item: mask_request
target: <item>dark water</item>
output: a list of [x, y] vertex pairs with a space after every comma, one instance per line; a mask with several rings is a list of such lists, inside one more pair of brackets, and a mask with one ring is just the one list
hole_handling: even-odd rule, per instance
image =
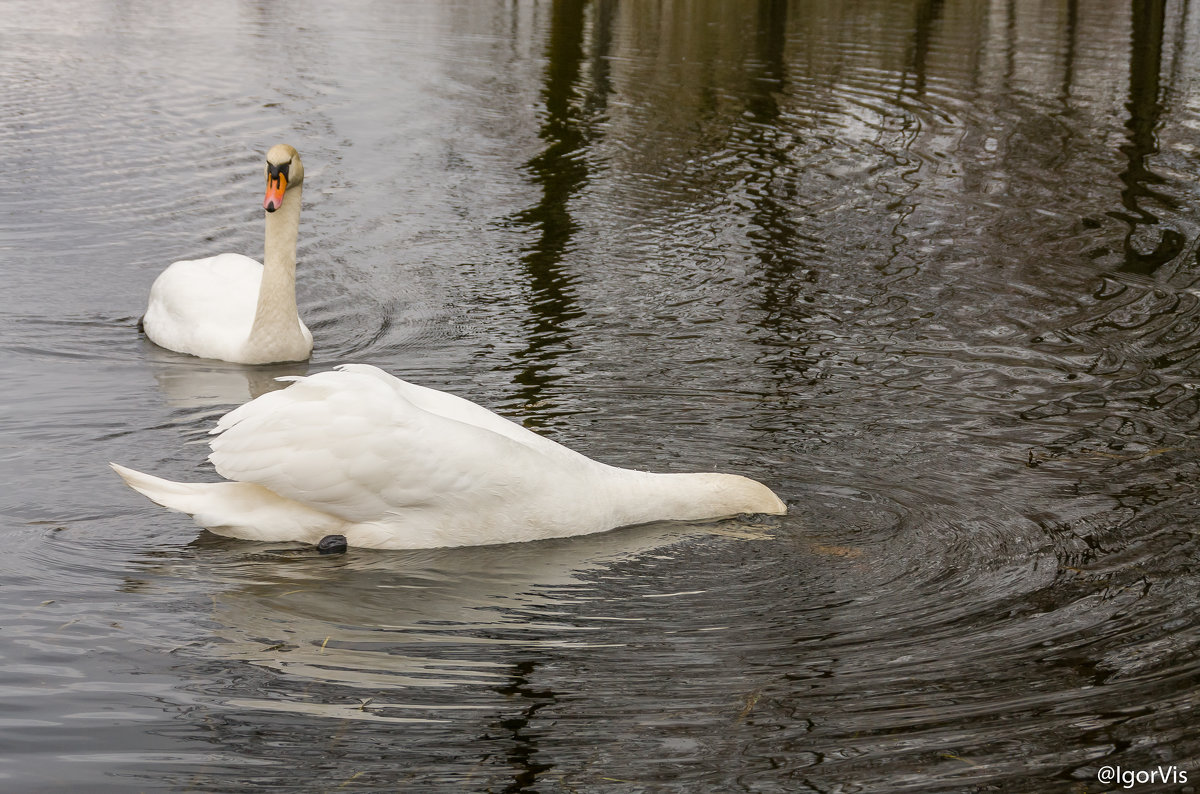
[[[1200, 188], [1200, 12], [1188, 2], [621, 2], [583, 3], [5, 3], [0, 19], [0, 472], [0, 790], [21, 791], [1101, 791], [1100, 768], [1177, 770], [1170, 785], [1144, 783], [1135, 790], [1192, 790], [1200, 777], [1200, 535]], [[105, 466], [110, 459], [175, 478], [213, 478], [202, 445], [215, 417], [287, 375], [357, 360], [472, 398], [603, 461], [660, 470], [733, 469], [768, 482], [792, 511], [771, 524], [654, 525], [570, 540], [494, 548], [315, 556], [303, 549], [218, 540], [127, 490]], [[265, 371], [191, 360], [153, 348], [135, 330], [151, 280], [170, 261], [226, 251], [261, 253], [261, 156], [278, 140], [300, 148], [307, 170], [298, 300], [317, 341], [311, 364]]]

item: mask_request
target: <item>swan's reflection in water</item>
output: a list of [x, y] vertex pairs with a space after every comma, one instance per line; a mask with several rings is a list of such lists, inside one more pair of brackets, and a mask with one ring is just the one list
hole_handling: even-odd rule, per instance
[[307, 375], [311, 366], [308, 361], [251, 366], [199, 358], [169, 351], [143, 338], [143, 349], [157, 385], [169, 406], [179, 409], [200, 409], [218, 406], [233, 406], [240, 405], [268, 392], [286, 387], [290, 383], [277, 378]]
[[[464, 687], [492, 691], [511, 685], [514, 662], [553, 648], [588, 647], [610, 643], [613, 622], [631, 619], [605, 614], [603, 593], [597, 588], [611, 563], [649, 554], [668, 556], [686, 540], [713, 535], [749, 540], [770, 538], [774, 526], [738, 519], [700, 524], [651, 524], [582, 537], [497, 546], [386, 552], [362, 550], [322, 558], [307, 548], [231, 541], [205, 533], [193, 544], [201, 554], [164, 574], [211, 581], [213, 638], [198, 651], [279, 673], [270, 697], [223, 685], [219, 694], [229, 707], [372, 721], [435, 721], [446, 712], [493, 707], [495, 703], [437, 695], [438, 690]], [[656, 596], [654, 582], [639, 582], [638, 596]], [[576, 606], [590, 601], [584, 617]]]

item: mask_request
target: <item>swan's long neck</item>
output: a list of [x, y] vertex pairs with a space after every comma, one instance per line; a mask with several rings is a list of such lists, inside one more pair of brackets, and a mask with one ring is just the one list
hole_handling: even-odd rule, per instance
[[302, 183], [287, 188], [279, 209], [272, 213], [265, 213], [265, 236], [264, 267], [255, 316], [249, 337], [248, 346], [257, 351], [261, 351], [266, 360], [285, 360], [273, 356], [293, 353], [307, 346], [299, 322], [295, 288], [296, 248], [301, 202]]
[[614, 525], [628, 525], [665, 520], [700, 520], [746, 513], [784, 514], [787, 506], [769, 489], [760, 483], [738, 475], [714, 473], [688, 474], [664, 474], [618, 469], [619, 474], [608, 477], [615, 512]]

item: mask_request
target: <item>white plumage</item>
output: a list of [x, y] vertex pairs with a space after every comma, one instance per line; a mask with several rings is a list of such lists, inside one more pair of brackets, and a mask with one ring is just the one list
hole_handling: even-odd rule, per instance
[[296, 248], [303, 183], [303, 166], [295, 149], [282, 143], [268, 151], [266, 169], [267, 183], [264, 255], [265, 265], [241, 254], [227, 253], [208, 258], [174, 262], [153, 283], [142, 325], [147, 336], [160, 347], [200, 357], [249, 364], [307, 360], [314, 342], [310, 331], [299, 318], [295, 293]]
[[257, 359], [282, 360], [275, 355], [288, 355], [287, 361], [307, 359], [313, 344], [312, 334], [297, 316], [296, 321], [300, 343], [292, 353], [254, 355], [255, 351], [247, 349], [258, 304], [264, 266], [250, 257], [234, 253], [225, 253], [210, 258], [175, 262], [160, 274], [152, 286], [148, 307], [143, 323], [147, 335], [161, 347], [195, 356], [239, 363], [271, 363]]
[[657, 474], [613, 467], [590, 459], [461, 398], [400, 380], [370, 365], [349, 365], [299, 379], [287, 388], [265, 394], [223, 416], [213, 431], [211, 462], [228, 483], [175, 483], [112, 464], [129, 485], [163, 506], [191, 514], [197, 523], [219, 534], [251, 540], [316, 542], [331, 534], [344, 534], [350, 546], [398, 549], [490, 544], [586, 534], [654, 520], [695, 520], [747, 513], [783, 514], [787, 508], [766, 486], [741, 476], [724, 474]]

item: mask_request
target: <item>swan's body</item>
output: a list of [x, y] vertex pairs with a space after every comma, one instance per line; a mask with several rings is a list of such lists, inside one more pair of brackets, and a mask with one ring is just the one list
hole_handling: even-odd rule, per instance
[[698, 520], [747, 513], [785, 514], [786, 506], [764, 484], [729, 474], [657, 474], [613, 467], [592, 460], [461, 398], [405, 382], [369, 365], [350, 365], [300, 379], [284, 390], [268, 393], [226, 414], [216, 425], [210, 460], [228, 483], [175, 483], [112, 464], [129, 485], [160, 505], [192, 515], [197, 523], [219, 534], [243, 539], [316, 543], [327, 535], [344, 534], [350, 546], [398, 549], [491, 544], [587, 534], [655, 520]]
[[260, 364], [308, 359], [312, 349], [312, 335], [299, 317], [295, 293], [296, 246], [303, 182], [303, 167], [294, 148], [280, 144], [268, 151], [264, 265], [244, 255], [227, 253], [209, 258], [174, 262], [154, 281], [142, 325], [148, 337], [162, 347], [196, 356], [246, 364]]

